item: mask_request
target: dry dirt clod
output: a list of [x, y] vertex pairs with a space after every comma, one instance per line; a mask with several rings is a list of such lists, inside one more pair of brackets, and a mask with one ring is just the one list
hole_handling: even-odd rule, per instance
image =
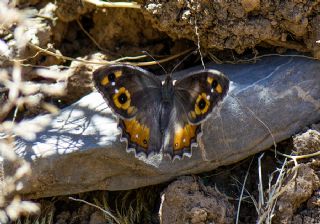
[[159, 214], [160, 218], [162, 224], [178, 224], [189, 223], [196, 224], [213, 223], [217, 224], [228, 223], [233, 223], [234, 211], [233, 205], [228, 201], [226, 196], [218, 192], [213, 187], [205, 187], [197, 182], [191, 177], [182, 177], [170, 184], [163, 193], [161, 206]]
[[[288, 49], [293, 49], [313, 53], [314, 57], [319, 58], [319, 48], [314, 41], [319, 40], [319, 20], [316, 15], [319, 15], [319, 1], [306, 1], [302, 2], [298, 0], [292, 1], [272, 1], [268, 0], [263, 2], [259, 0], [223, 1], [162, 1], [148, 0], [144, 2], [143, 14], [149, 14], [149, 18], [156, 28], [166, 33], [173, 39], [183, 38], [194, 41], [196, 44], [199, 38], [202, 47], [212, 49], [233, 49], [238, 53], [242, 53], [247, 49], [255, 47], [267, 43], [272, 46], [282, 46]], [[281, 33], [284, 33], [290, 37], [283, 41]], [[199, 35], [195, 35], [195, 25], [199, 31]]]
[[[64, 22], [69, 22], [80, 18], [80, 16], [86, 13], [86, 12], [90, 10], [86, 7], [85, 6], [82, 1], [66, 0], [59, 0], [61, 1], [57, 1], [57, 11], [56, 11], [58, 18]], [[72, 7], [69, 6], [73, 5], [72, 6]]]
[[260, 0], [242, 0], [241, 2], [242, 6], [247, 13], [254, 10], [260, 9]]
[[275, 218], [273, 219], [274, 223], [291, 223], [292, 218], [294, 213], [296, 209], [300, 207], [302, 203], [306, 201], [310, 198], [314, 191], [320, 187], [320, 183], [319, 178], [316, 174], [315, 170], [311, 169], [309, 164], [301, 164], [299, 168], [298, 173], [296, 178], [291, 180], [290, 176], [288, 182], [284, 185], [285, 191], [278, 199], [275, 214]]
[[102, 212], [101, 211], [97, 211], [91, 214], [89, 224], [104, 224], [106, 223], [106, 219], [103, 216]]
[[320, 134], [317, 130], [309, 129], [309, 130], [302, 134], [297, 135], [293, 138], [294, 150], [297, 155], [302, 155], [314, 153], [319, 151], [320, 149]]

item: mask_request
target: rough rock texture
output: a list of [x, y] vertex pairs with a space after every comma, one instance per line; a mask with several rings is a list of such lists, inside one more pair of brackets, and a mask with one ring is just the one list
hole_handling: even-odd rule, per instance
[[316, 224], [320, 223], [320, 190], [318, 189], [311, 198], [307, 201], [306, 206], [299, 210], [298, 214], [295, 214], [292, 219], [292, 224]]
[[[63, 110], [57, 115], [52, 117], [52, 123], [43, 131], [38, 134], [36, 141], [30, 142], [23, 140], [17, 142], [17, 153], [31, 163], [33, 174], [24, 181], [24, 187], [21, 192], [33, 197], [68, 194], [100, 189], [115, 190], [130, 189], [160, 183], [181, 175], [208, 171], [220, 166], [234, 163], [273, 145], [272, 133], [276, 142], [286, 139], [298, 132], [305, 126], [314, 123], [319, 120], [320, 74], [320, 62], [298, 57], [267, 57], [254, 64], [230, 65], [216, 65], [211, 67], [222, 71], [227, 74], [232, 82], [229, 94], [221, 105], [203, 125], [202, 150], [194, 147], [192, 158], [172, 161], [159, 155], [147, 159], [135, 157], [132, 153], [128, 154], [125, 150], [125, 144], [119, 142], [119, 134], [115, 118], [107, 107], [100, 94], [92, 93], [73, 105]], [[202, 160], [201, 151], [205, 151], [207, 161]], [[174, 77], [181, 78], [186, 72], [177, 73]], [[5, 171], [10, 172], [8, 166]]]
[[173, 224], [185, 224], [183, 223], [200, 224], [209, 223], [222, 224], [233, 223], [233, 218], [235, 213], [233, 205], [227, 201], [227, 197], [211, 187], [207, 187], [197, 182], [191, 177], [183, 177], [174, 182], [169, 185], [162, 195], [162, 201], [159, 213], [161, 223], [166, 224], [168, 223]]
[[[297, 161], [300, 163], [295, 177], [295, 172], [291, 173], [285, 180], [279, 192], [283, 191], [277, 199], [275, 210], [275, 215], [272, 219], [274, 223], [292, 223], [296, 224], [301, 223], [319, 223], [320, 217], [320, 212], [319, 208], [320, 202], [319, 197], [320, 193], [319, 189], [320, 185], [319, 172], [319, 161], [315, 156], [308, 159], [304, 159], [305, 163], [301, 163], [301, 160]], [[297, 135], [293, 139], [293, 145], [295, 154], [302, 155], [319, 152], [320, 148], [320, 136], [318, 131], [314, 128]]]
[[320, 135], [319, 131], [311, 129], [308, 130], [308, 131], [302, 134], [300, 134], [294, 137], [293, 141], [295, 154], [299, 155], [303, 155], [307, 154], [314, 153], [318, 152], [320, 149]]
[[298, 0], [288, 1], [251, 0], [233, 1], [209, 1], [205, 0], [195, 1], [180, 1], [148, 0], [144, 2], [144, 7], [149, 14], [150, 19], [155, 23], [154, 27], [167, 33], [174, 39], [185, 38], [191, 40], [197, 43], [199, 39], [201, 44], [204, 48], [223, 49], [233, 49], [239, 53], [243, 53], [245, 49], [251, 48], [257, 45], [266, 44], [293, 49], [300, 51], [308, 51], [313, 53], [315, 57], [320, 58], [320, 46], [315, 43], [320, 39], [319, 21], [320, 19], [320, 1], [302, 1]]
[[292, 176], [289, 182], [284, 185], [285, 192], [278, 198], [275, 211], [275, 218], [272, 220], [276, 223], [287, 223], [291, 222], [293, 215], [297, 208], [301, 206], [301, 204], [309, 199], [312, 195], [314, 191], [320, 187], [320, 183], [319, 178], [314, 170], [307, 164], [302, 164], [299, 168], [297, 176], [295, 179], [291, 180]]
[[[79, 51], [97, 49], [82, 32], [79, 32], [79, 27], [75, 21], [79, 20], [84, 27], [99, 44], [107, 49], [99, 49], [109, 55], [108, 51], [120, 52], [126, 56], [145, 50], [149, 50], [155, 54], [159, 54], [166, 49], [170, 49], [181, 40], [189, 40], [197, 45], [198, 39], [203, 50], [220, 50], [231, 49], [241, 54], [246, 50], [261, 46], [274, 47], [281, 51], [288, 49], [294, 49], [301, 52], [311, 52], [316, 58], [320, 58], [320, 45], [315, 42], [320, 39], [320, 0], [312, 1], [295, 0], [289, 1], [271, 0], [211, 1], [204, 0], [192, 1], [137, 0], [142, 8], [134, 9], [99, 7], [86, 1], [61, 0], [56, 2], [52, 18], [47, 22], [50, 27], [47, 35], [59, 36], [65, 39], [54, 38], [52, 45], [59, 46], [62, 42], [63, 48], [72, 45], [74, 46], [66, 52], [68, 56], [79, 53]], [[28, 5], [38, 8], [45, 7], [43, 1], [28, 1]], [[27, 6], [26, 1], [19, 1], [20, 6]], [[63, 31], [51, 33], [51, 29]]]
[[[165, 45], [161, 43], [161, 39], [163, 40], [166, 35], [158, 30], [153, 28], [151, 22], [144, 19], [143, 14], [139, 10], [121, 9], [115, 10], [110, 10], [106, 13], [102, 11], [95, 13], [93, 17], [93, 23], [94, 25], [90, 31], [95, 39], [106, 49], [117, 49], [118, 52], [124, 52], [127, 50], [127, 46], [130, 45], [133, 52], [139, 52], [142, 50], [146, 50], [150, 51], [150, 44], [153, 44], [152, 48], [157, 49], [156, 52], [158, 52], [163, 49]], [[115, 18], [121, 18], [121, 21]], [[149, 49], [145, 48], [149, 45]]]

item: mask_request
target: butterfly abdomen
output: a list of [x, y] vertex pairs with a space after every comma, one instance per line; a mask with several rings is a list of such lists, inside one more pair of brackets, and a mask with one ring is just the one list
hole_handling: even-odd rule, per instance
[[159, 119], [160, 130], [162, 134], [163, 135], [168, 126], [170, 120], [170, 116], [172, 109], [173, 105], [172, 102], [164, 101], [162, 101], [160, 107], [160, 121]]
[[160, 121], [159, 119], [160, 130], [163, 136], [165, 130], [167, 129], [170, 118], [170, 116], [173, 106], [173, 102], [174, 90], [171, 78], [170, 76], [167, 76], [165, 81], [162, 86], [162, 91], [160, 105]]

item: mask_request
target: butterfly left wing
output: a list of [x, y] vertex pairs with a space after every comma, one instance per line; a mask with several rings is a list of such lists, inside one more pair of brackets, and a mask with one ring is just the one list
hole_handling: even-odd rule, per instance
[[161, 87], [162, 89], [161, 81], [151, 73], [138, 67], [124, 64], [101, 67], [96, 70], [93, 75], [94, 82], [97, 89], [101, 93], [111, 109], [119, 117], [119, 121], [118, 125], [122, 131], [121, 139], [127, 141], [127, 150], [129, 151], [133, 150], [138, 154], [143, 153], [147, 155], [154, 153], [158, 153], [162, 145], [160, 129], [159, 125], [160, 113]]
[[218, 102], [222, 101], [228, 92], [229, 84], [228, 78], [221, 72], [209, 69], [191, 73], [186, 78], [176, 81], [174, 88], [173, 104], [174, 104], [172, 112], [171, 112], [169, 124], [164, 139], [164, 153], [173, 158], [180, 158], [184, 155], [191, 156], [191, 147], [193, 143], [197, 143], [197, 137], [201, 130], [201, 123], [206, 119]]

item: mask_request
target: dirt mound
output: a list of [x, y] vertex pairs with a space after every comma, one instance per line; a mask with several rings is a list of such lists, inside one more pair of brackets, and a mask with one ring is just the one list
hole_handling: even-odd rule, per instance
[[219, 224], [226, 223], [233, 223], [233, 219], [235, 211], [233, 205], [229, 203], [227, 197], [211, 187], [206, 187], [191, 177], [182, 177], [168, 186], [162, 195], [162, 201], [159, 214], [160, 216], [161, 223], [183, 224], [184, 223], [200, 224], [205, 223], [215, 223]]
[[233, 49], [238, 53], [242, 53], [247, 49], [253, 48], [259, 45], [268, 45], [274, 47], [278, 47], [297, 50], [301, 52], [309, 52], [313, 53], [315, 57], [320, 58], [320, 47], [315, 42], [320, 39], [320, 30], [319, 26], [320, 18], [320, 1], [304, 2], [298, 0], [292, 1], [263, 1], [257, 0], [251, 1], [247, 0], [237, 1], [181, 1], [157, 1], [151, 0], [144, 3], [144, 7], [153, 16], [150, 16], [155, 24], [153, 26], [170, 35], [171, 38], [176, 39], [186, 38], [200, 44], [204, 49]]

